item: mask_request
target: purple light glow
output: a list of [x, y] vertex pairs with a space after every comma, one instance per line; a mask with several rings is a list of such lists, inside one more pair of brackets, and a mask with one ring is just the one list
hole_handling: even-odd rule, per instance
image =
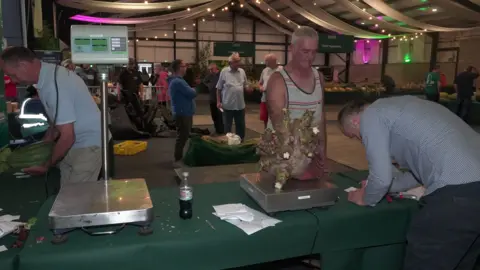
[[121, 25], [130, 24], [139, 24], [149, 22], [152, 20], [150, 19], [129, 19], [109, 18], [96, 17], [81, 15], [76, 15], [69, 18], [72, 20], [81, 21], [85, 22], [103, 24], [123, 24]]
[[377, 19], [379, 20], [383, 20], [383, 17], [382, 16], [378, 16]]

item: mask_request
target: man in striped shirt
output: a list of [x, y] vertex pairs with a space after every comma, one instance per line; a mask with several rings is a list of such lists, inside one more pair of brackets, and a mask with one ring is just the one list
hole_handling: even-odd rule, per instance
[[[348, 137], [361, 140], [366, 150], [370, 173], [367, 180], [360, 189], [349, 193], [348, 200], [359, 205], [374, 206], [389, 192], [407, 190], [419, 184], [416, 179], [427, 189], [421, 201], [422, 208], [413, 219], [407, 237], [408, 242], [404, 270], [437, 270], [472, 269], [480, 252], [480, 241], [476, 241], [480, 233], [480, 160], [480, 135], [457, 116], [441, 105], [410, 96], [380, 99], [371, 104], [360, 102], [354, 102], [347, 105], [340, 111], [338, 118], [342, 132]], [[406, 176], [393, 179], [392, 168], [392, 158], [402, 167], [409, 169], [415, 178]]]

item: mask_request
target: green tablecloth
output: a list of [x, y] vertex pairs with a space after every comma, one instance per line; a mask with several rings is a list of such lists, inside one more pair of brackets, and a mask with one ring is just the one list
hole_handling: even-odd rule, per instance
[[[316, 209], [312, 211], [319, 219], [319, 230], [314, 252], [322, 254], [322, 270], [391, 270], [402, 269], [406, 233], [412, 215], [417, 209], [417, 202], [412, 200], [398, 200], [388, 203], [384, 200], [375, 207], [362, 207], [349, 203], [345, 192], [341, 194], [339, 202], [333, 207], [326, 209]], [[353, 186], [358, 187], [358, 183], [368, 175], [368, 171], [360, 171], [356, 172], [346, 172], [341, 174], [352, 178], [337, 178], [336, 185], [343, 189]]]
[[[20, 253], [20, 270], [91, 269], [154, 269], [160, 267], [164, 269], [222, 269], [247, 265], [318, 253], [322, 255], [322, 270], [386, 270], [400, 269], [403, 255], [405, 233], [411, 213], [415, 210], [416, 202], [410, 201], [398, 201], [388, 204], [383, 202], [374, 208], [360, 207], [346, 202], [346, 193], [342, 193], [339, 203], [331, 208], [279, 213], [276, 217], [283, 221], [275, 226], [248, 236], [239, 229], [213, 216], [213, 205], [228, 203], [243, 203], [258, 209], [254, 202], [240, 189], [238, 182], [195, 185], [193, 220], [186, 221], [180, 220], [177, 213], [178, 209], [177, 189], [155, 189], [150, 192], [155, 207], [156, 219], [153, 225], [155, 233], [150, 236], [137, 236], [135, 227], [128, 227], [115, 236], [91, 237], [80, 231], [70, 233], [68, 242], [60, 246], [50, 244], [51, 233], [48, 229], [47, 216], [53, 202], [53, 197], [43, 205], [38, 215], [39, 220], [33, 230], [25, 248]], [[356, 181], [336, 175], [333, 181], [342, 189], [356, 185]], [[41, 243], [36, 243], [35, 239], [42, 236], [47, 239]], [[213, 225], [214, 229], [208, 224], [207, 220]]]
[[[149, 236], [138, 236], [136, 227], [127, 227], [117, 235], [109, 236], [91, 237], [80, 231], [71, 232], [67, 243], [60, 246], [53, 245], [48, 241], [51, 237], [51, 233], [48, 229], [47, 218], [53, 199], [46, 202], [39, 212], [37, 224], [32, 230], [27, 244], [20, 254], [20, 270], [28, 270], [68, 270], [151, 269], [193, 269], [197, 270], [208, 269], [221, 269], [277, 260], [310, 254], [317, 226], [315, 217], [305, 211], [279, 213], [276, 217], [283, 221], [274, 227], [268, 228], [249, 236], [234, 226], [212, 215], [214, 205], [229, 203], [243, 203], [258, 209], [255, 204], [239, 186], [237, 182], [194, 185], [194, 212], [192, 220], [181, 220], [178, 215], [178, 189], [153, 189], [150, 194], [153, 202], [156, 218], [153, 224], [154, 234]], [[43, 235], [46, 240], [42, 243], [36, 243], [35, 239]], [[214, 229], [206, 221], [211, 223]]]
[[[473, 101], [471, 106], [468, 117], [469, 115], [468, 123], [472, 125], [480, 125], [480, 102]], [[440, 100], [440, 103], [446, 107], [454, 113], [456, 113], [458, 104], [456, 100]]]
[[[39, 209], [49, 195], [57, 193], [59, 188], [59, 174], [57, 170], [52, 170], [48, 176], [47, 186], [45, 186], [46, 176], [39, 177], [23, 178], [17, 178], [13, 174], [15, 171], [6, 172], [0, 175], [0, 206], [3, 210], [0, 215], [8, 214], [15, 215], [20, 215], [21, 221], [27, 222], [30, 218], [35, 217]], [[17, 236], [9, 235], [0, 239], [0, 246], [5, 245], [9, 250], [0, 253], [0, 269], [5, 270], [10, 269], [14, 269], [17, 259], [16, 257], [20, 249], [10, 249], [11, 245], [15, 242]], [[46, 193], [48, 187], [48, 195]]]

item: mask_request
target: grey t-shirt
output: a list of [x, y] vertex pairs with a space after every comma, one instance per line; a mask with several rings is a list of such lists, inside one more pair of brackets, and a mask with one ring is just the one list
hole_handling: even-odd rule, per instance
[[221, 90], [222, 104], [223, 109], [228, 110], [241, 110], [245, 109], [244, 90], [247, 86], [247, 78], [245, 72], [241, 67], [236, 70], [231, 69], [231, 67], [226, 67], [221, 71], [218, 82], [216, 88]]

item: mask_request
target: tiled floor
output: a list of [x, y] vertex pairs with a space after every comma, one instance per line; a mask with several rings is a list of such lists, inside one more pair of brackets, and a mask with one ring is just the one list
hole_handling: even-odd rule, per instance
[[[354, 168], [356, 169], [363, 170], [369, 168], [365, 157], [365, 153], [363, 147], [360, 142], [344, 137], [336, 125], [337, 113], [341, 107], [327, 105], [326, 109], [327, 129], [327, 155], [330, 159]], [[248, 104], [246, 112], [246, 124], [247, 128], [257, 131], [257, 132], [262, 133], [264, 129], [263, 122], [259, 118], [258, 104]], [[202, 110], [201, 114], [194, 117], [194, 125], [208, 125], [212, 124], [211, 116]]]

